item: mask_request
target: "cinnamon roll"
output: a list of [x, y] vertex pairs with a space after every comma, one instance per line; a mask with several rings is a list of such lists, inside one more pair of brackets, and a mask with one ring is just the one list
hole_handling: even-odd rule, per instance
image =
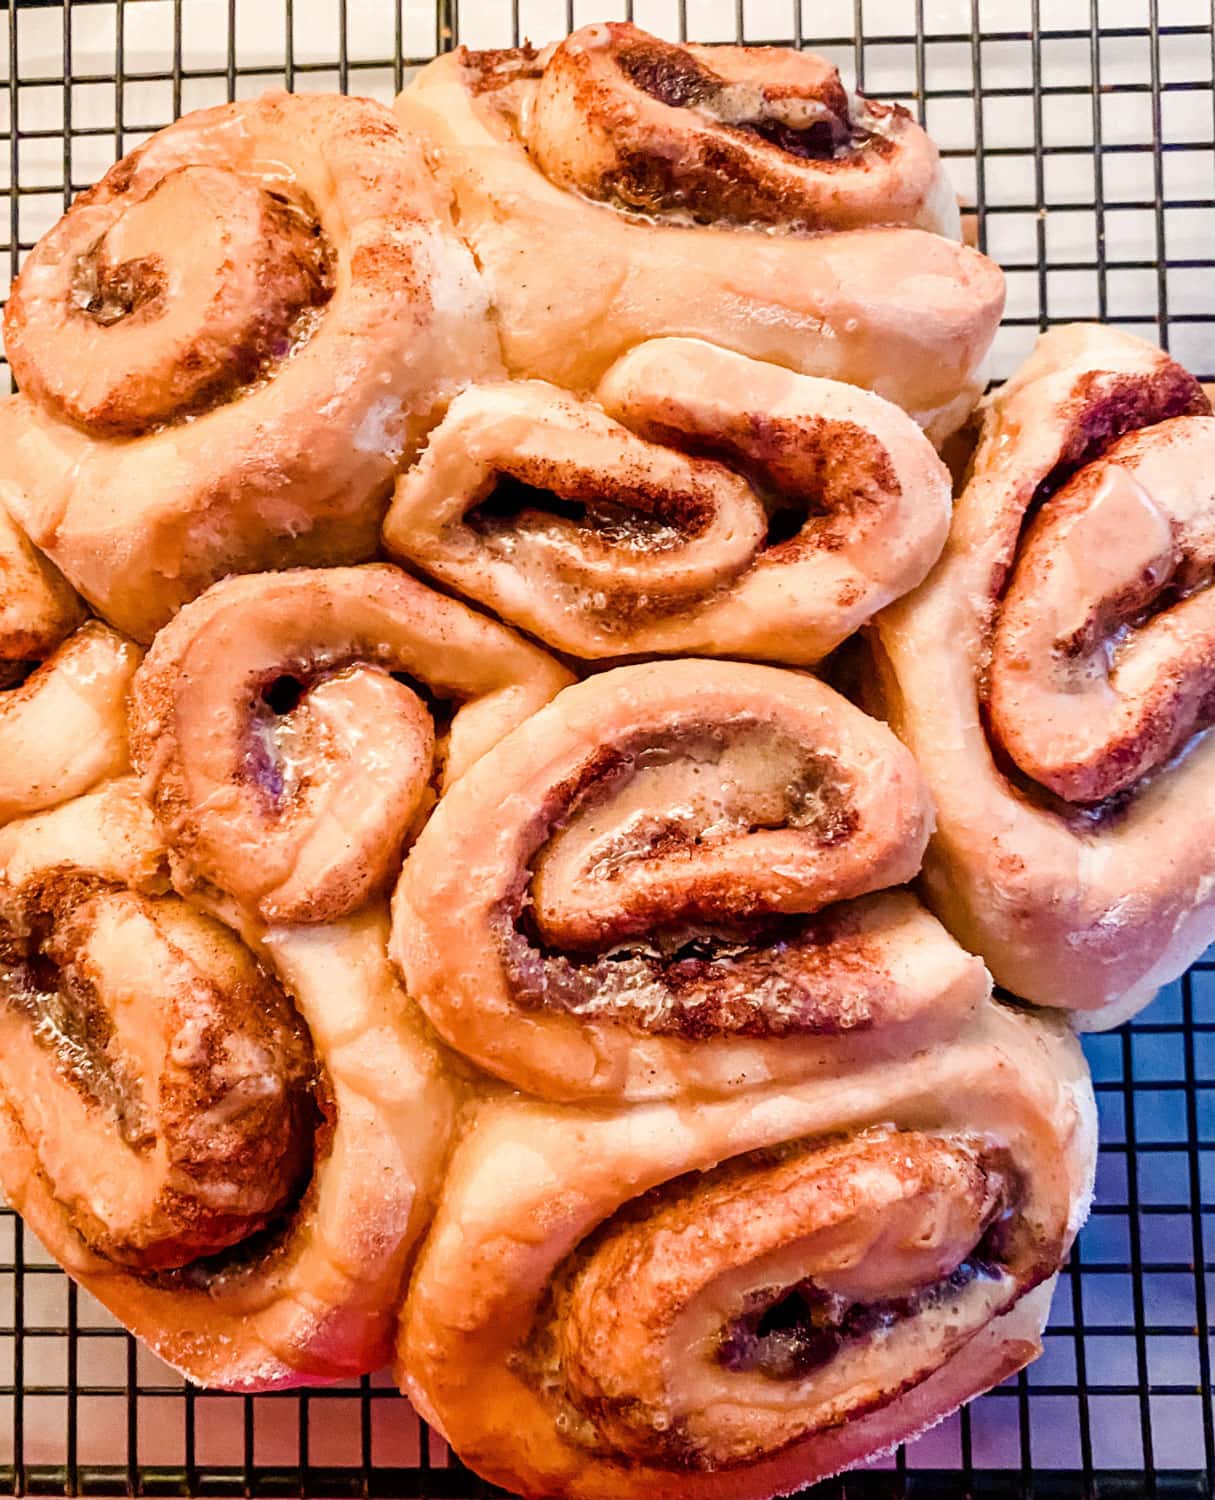
[[374, 910], [321, 931], [282, 929], [264, 935], [261, 961], [230, 931], [171, 894], [164, 849], [132, 778], [0, 830], [0, 1179], [7, 1199], [67, 1270], [164, 1359], [201, 1384], [256, 1390], [358, 1374], [384, 1361], [410, 1252], [429, 1215], [453, 1110], [452, 1083], [386, 962], [386, 916]]
[[750, 656], [813, 665], [883, 605], [921, 581], [945, 542], [951, 506], [949, 474], [920, 430], [901, 410], [866, 391], [794, 373], [694, 340], [665, 338], [640, 345], [612, 366], [592, 403], [537, 381], [477, 386], [456, 397], [418, 464], [399, 479], [383, 534], [388, 550], [569, 655], [587, 658], [678, 652]]
[[924, 1047], [987, 994], [987, 975], [901, 886], [916, 874], [931, 824], [930, 802], [914, 762], [888, 731], [812, 677], [769, 667], [693, 660], [619, 668], [567, 689], [483, 757], [443, 798], [407, 857], [394, 900], [392, 951], [409, 989], [439, 1031], [459, 1051], [512, 1084], [551, 1098], [667, 1096], [686, 1089], [716, 1093], [819, 1071], [841, 1075], [864, 1060]]
[[1095, 1159], [1095, 1109], [1080, 1047], [1061, 1023], [987, 1002], [953, 1035], [920, 1054], [862, 1066], [846, 1080], [816, 1079], [716, 1100], [643, 1105], [620, 1111], [579, 1109], [509, 1097], [482, 1102], [457, 1149], [405, 1309], [399, 1351], [403, 1381], [419, 1410], [480, 1475], [523, 1494], [595, 1500], [729, 1495], [744, 1500], [781, 1494], [890, 1449], [1036, 1357], [1054, 1276], [1087, 1209]]
[[1002, 313], [1004, 286], [998, 266], [957, 241], [958, 211], [933, 145], [905, 111], [847, 94], [834, 68], [810, 54], [774, 48], [676, 46], [627, 23], [584, 26], [555, 47], [473, 52], [464, 47], [425, 66], [397, 100], [404, 127], [426, 141], [439, 179], [453, 194], [461, 234], [476, 255], [495, 306], [503, 351], [510, 372], [588, 392], [616, 358], [644, 338], [691, 335], [804, 372], [869, 387], [907, 410], [937, 438], [958, 426], [982, 388], [981, 367]]
[[135, 680], [131, 710], [132, 755], [162, 832], [170, 846], [179, 889], [234, 898], [238, 908], [265, 923], [323, 923], [356, 911], [397, 873], [403, 842], [433, 802], [436, 788], [456, 777], [494, 742], [554, 695], [571, 678], [553, 659], [512, 632], [435, 593], [389, 564], [356, 568], [288, 571], [226, 579], [186, 608], [159, 634]]
[[602, 23], [584, 27], [540, 56], [525, 47], [515, 59], [499, 58], [481, 73], [488, 90], [503, 86], [513, 68], [536, 81], [519, 113], [521, 137], [550, 182], [641, 213], [793, 229], [842, 229], [875, 224], [908, 224], [960, 238], [960, 214], [934, 144], [903, 106], [882, 104], [846, 90], [835, 67], [813, 53], [768, 47], [678, 45], [661, 40], [628, 23]]
[[56, 805], [128, 769], [126, 698], [140, 653], [130, 642], [97, 622], [85, 622], [81, 602], [60, 574], [31, 544], [0, 506], [0, 822]]
[[1035, 1003], [1073, 1007], [1085, 1025], [1109, 1025], [1136, 1010], [1215, 939], [1215, 744], [1208, 732], [1215, 717], [1215, 592], [1209, 588], [1215, 563], [1215, 419], [1198, 382], [1160, 350], [1113, 329], [1076, 325], [1045, 333], [1030, 360], [984, 407], [981, 438], [942, 560], [923, 586], [877, 619], [880, 690], [891, 722], [915, 754], [937, 801], [938, 825], [924, 867], [929, 900], [961, 942], [983, 955], [999, 983]]
[[455, 390], [498, 369], [496, 344], [473, 261], [452, 230], [445, 199], [427, 173], [421, 152], [379, 104], [359, 98], [273, 94], [184, 116], [121, 160], [41, 241], [24, 264], [5, 312], [5, 350], [24, 394], [0, 407], [0, 498], [105, 620], [145, 641], [185, 602], [226, 573], [290, 564], [353, 562], [372, 556], [393, 469], [412, 454]]

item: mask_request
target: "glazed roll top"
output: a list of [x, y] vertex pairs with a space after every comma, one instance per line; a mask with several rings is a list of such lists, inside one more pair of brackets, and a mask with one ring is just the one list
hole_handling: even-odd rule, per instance
[[949, 474], [920, 430], [901, 410], [867, 391], [790, 372], [693, 339], [661, 339], [640, 344], [608, 370], [593, 402], [537, 381], [476, 386], [456, 398], [417, 465], [399, 479], [383, 535], [390, 551], [570, 655], [591, 658], [674, 651], [755, 656], [796, 664], [814, 664], [887, 602], [921, 581], [945, 542], [951, 505]]
[[888, 711], [933, 784], [941, 825], [928, 861], [928, 889], [952, 928], [987, 959], [999, 981], [1030, 1000], [1081, 1008], [1108, 1022], [1147, 1001], [1155, 987], [1181, 971], [1215, 934], [1208, 892], [1214, 871], [1203, 819], [1215, 766], [1206, 733], [1215, 717], [1215, 595], [1209, 587], [1215, 560], [1215, 423], [1199, 383], [1164, 353], [1123, 333], [1079, 325], [1043, 335], [1033, 356], [984, 410], [982, 436], [942, 562], [921, 588], [879, 620]]
[[169, 893], [161, 864], [148, 856], [144, 812], [127, 781], [41, 821], [18, 826], [5, 842], [0, 904], [3, 998], [0, 1008], [0, 1091], [35, 1153], [49, 1190], [81, 1237], [106, 1258], [147, 1271], [175, 1267], [227, 1247], [259, 1229], [297, 1193], [307, 1162], [314, 1070], [310, 1044], [286, 997], [235, 938]]
[[394, 465], [412, 453], [460, 384], [496, 372], [497, 353], [475, 267], [454, 233], [418, 146], [403, 137], [387, 110], [367, 99], [273, 94], [187, 115], [140, 146], [81, 197], [30, 253], [5, 311], [5, 347], [23, 395], [0, 408], [0, 493], [14, 515], [107, 621], [145, 641], [185, 602], [224, 574], [286, 563], [353, 562], [370, 556]]
[[546, 379], [578, 392], [592, 391], [614, 360], [645, 338], [691, 335], [795, 370], [871, 388], [911, 413], [937, 440], [959, 426], [982, 388], [982, 367], [1003, 307], [1003, 278], [994, 263], [958, 242], [958, 207], [932, 142], [904, 110], [848, 93], [833, 66], [809, 53], [777, 48], [701, 47], [665, 43], [626, 23], [586, 26], [552, 48], [452, 52], [423, 68], [395, 104], [404, 127], [424, 140], [437, 176], [453, 195], [460, 234], [474, 251], [494, 306], [505, 361], [511, 374]]
[[122, 778], [52, 811], [9, 824], [0, 834], [0, 1165], [5, 1195], [64, 1266], [161, 1356], [202, 1384], [258, 1389], [358, 1374], [384, 1359], [410, 1248], [427, 1219], [453, 1112], [453, 1094], [440, 1060], [387, 967], [384, 914], [374, 911], [316, 934], [288, 930], [264, 934], [260, 958], [228, 929], [171, 893], [166, 853], [132, 778]]
[[285, 351], [311, 313], [330, 299], [333, 289], [329, 247], [304, 207], [227, 168], [172, 157], [158, 161], [152, 178], [146, 157], [125, 166], [56, 227], [37, 249], [8, 320], [9, 353], [23, 390], [89, 432], [131, 435], [232, 392]]
[[530, 153], [550, 180], [586, 195], [659, 216], [812, 229], [903, 223], [958, 237], [959, 211], [933, 143], [903, 107], [886, 105], [846, 91], [836, 68], [814, 53], [775, 48], [681, 45], [663, 41], [628, 23], [602, 23], [582, 28], [544, 53], [521, 52], [514, 68], [488, 66], [486, 86], [526, 88], [519, 123]]
[[569, 675], [538, 648], [386, 564], [359, 568], [287, 571], [224, 581], [187, 608], [159, 635], [136, 681], [132, 705], [133, 752], [159, 824], [171, 846], [179, 885], [224, 900], [263, 922], [324, 922], [354, 912], [396, 875], [404, 841], [433, 804], [435, 792], [566, 683]]
[[641, 1495], [758, 1497], [785, 1492], [894, 1445], [1018, 1368], [1037, 1353], [1053, 1279], [1087, 1207], [1095, 1159], [1094, 1102], [1078, 1046], [1063, 1026], [986, 1001], [954, 1034], [912, 1055], [859, 1067], [846, 1078], [801, 1082], [708, 1103], [643, 1106], [611, 1114], [508, 1100], [483, 1103], [457, 1151], [406, 1308], [399, 1356], [410, 1395], [479, 1474], [527, 1495], [605, 1497]]
[[916, 874], [931, 825], [930, 804], [915, 764], [890, 733], [812, 677], [766, 667], [696, 660], [615, 669], [566, 690], [483, 757], [444, 797], [410, 852], [394, 900], [393, 952], [411, 992], [449, 1042], [500, 1077], [549, 1097], [656, 1097], [694, 1088], [712, 1091], [855, 1064], [857, 1058], [919, 1045], [973, 1007], [987, 991], [986, 974], [900, 886]]

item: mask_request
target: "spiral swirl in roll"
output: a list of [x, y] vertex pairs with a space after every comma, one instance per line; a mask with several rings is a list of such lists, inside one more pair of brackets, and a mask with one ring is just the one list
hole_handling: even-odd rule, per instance
[[141, 654], [130, 642], [97, 622], [85, 622], [81, 601], [55, 568], [42, 557], [0, 506], [0, 823], [56, 805], [129, 768], [125, 701]]
[[145, 641], [183, 604], [226, 573], [287, 564], [355, 562], [371, 556], [394, 465], [411, 455], [460, 384], [495, 373], [497, 352], [475, 266], [457, 238], [420, 152], [381, 106], [362, 98], [273, 94], [188, 115], [141, 145], [79, 199], [27, 258], [5, 312], [5, 346], [23, 395], [0, 409], [0, 493], [18, 520], [107, 621]]
[[1095, 1164], [1095, 1108], [1081, 1052], [1062, 1023], [985, 1001], [955, 1032], [915, 1055], [863, 1065], [843, 1079], [815, 1079], [716, 1100], [588, 1110], [507, 1098], [482, 1103], [457, 1149], [405, 1310], [399, 1352], [402, 1380], [418, 1408], [478, 1473], [519, 1493], [585, 1500], [732, 1495], [747, 1500], [781, 1494], [888, 1450], [1036, 1357], [1055, 1274], [1087, 1209]]
[[567, 654], [588, 658], [658, 653], [736, 654], [813, 665], [884, 604], [921, 582], [945, 542], [951, 507], [949, 474], [920, 430], [902, 411], [868, 392], [786, 371], [695, 340], [666, 339], [643, 343], [611, 368], [592, 403], [536, 381], [475, 387], [456, 398], [419, 463], [400, 478], [383, 533], [388, 550]]
[[411, 994], [455, 1048], [511, 1083], [549, 1097], [659, 1097], [690, 1089], [716, 1092], [813, 1071], [845, 1070], [859, 1059], [923, 1045], [987, 993], [986, 974], [900, 886], [916, 874], [931, 823], [930, 805], [915, 764], [888, 731], [811, 677], [770, 668], [708, 660], [619, 668], [567, 689], [489, 752], [444, 797], [407, 857], [394, 900], [393, 953]]
[[[228, 579], [188, 606], [159, 634], [135, 682], [131, 712], [132, 756], [173, 857], [179, 887], [233, 897], [240, 908], [266, 923], [325, 922], [353, 913], [395, 876], [406, 835], [431, 804], [436, 790], [569, 681], [569, 675], [538, 648], [386, 564], [347, 569], [298, 570]], [[435, 729], [451, 703], [451, 722], [440, 735]]]
[[593, 390], [612, 362], [645, 338], [693, 336], [797, 371], [866, 387], [899, 405], [939, 440], [962, 422], [983, 386], [982, 364], [999, 322], [1004, 292], [1000, 269], [978, 252], [957, 243], [958, 211], [931, 141], [901, 110], [846, 94], [834, 69], [818, 57], [785, 49], [675, 46], [622, 23], [587, 26], [552, 48], [454, 52], [425, 66], [397, 100], [398, 119], [427, 144], [436, 175], [454, 197], [460, 234], [474, 252], [493, 302], [504, 358], [511, 375], [544, 379], [581, 393]]
[[984, 956], [999, 983], [1029, 1000], [1081, 1010], [1085, 1024], [1111, 1024], [1139, 1007], [1215, 939], [1215, 823], [1209, 818], [1215, 749], [1206, 732], [1215, 720], [1215, 590], [1215, 502], [1209, 476], [1215, 456], [1215, 421], [1198, 382], [1156, 348], [1114, 330], [1078, 325], [1044, 334], [1028, 363], [985, 407], [981, 439], [943, 558], [924, 586], [878, 617], [881, 692], [893, 724], [916, 755], [938, 803], [938, 829], [925, 864], [930, 901], [961, 940]]
[[845, 90], [836, 67], [812, 53], [780, 48], [680, 45], [660, 40], [629, 23], [602, 23], [584, 27], [541, 55], [523, 51], [518, 69], [536, 79], [519, 123], [527, 148], [551, 182], [646, 214], [806, 229], [843, 229], [875, 224], [909, 224], [959, 238], [958, 200], [943, 173], [936, 146], [902, 106], [882, 104]]
[[259, 935], [260, 960], [235, 935], [170, 892], [167, 856], [133, 778], [123, 778], [48, 813], [11, 823], [0, 834], [0, 1175], [5, 1195], [66, 1269], [166, 1360], [200, 1383], [255, 1390], [359, 1374], [384, 1360], [410, 1250], [428, 1217], [454, 1106], [452, 1084], [386, 963], [386, 915], [375, 910], [321, 931], [282, 929]]

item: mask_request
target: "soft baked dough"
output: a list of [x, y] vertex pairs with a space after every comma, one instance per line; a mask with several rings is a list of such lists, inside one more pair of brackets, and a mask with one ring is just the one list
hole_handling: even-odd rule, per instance
[[[571, 679], [554, 659], [513, 632], [430, 589], [389, 564], [353, 568], [285, 571], [226, 579], [184, 609], [157, 638], [135, 682], [131, 706], [132, 755], [164, 836], [181, 889], [225, 895], [260, 922], [317, 923], [348, 915], [385, 890], [397, 873], [403, 845], [433, 804], [436, 792]], [[450, 723], [438, 734], [435, 721], [451, 704]], [[285, 683], [292, 696], [285, 704], [274, 697]]]
[[458, 395], [418, 463], [399, 478], [383, 534], [388, 551], [565, 653], [584, 658], [661, 654], [739, 655], [804, 666], [818, 662], [878, 609], [921, 581], [945, 544], [951, 509], [949, 473], [921, 431], [900, 409], [867, 391], [792, 372], [698, 340], [669, 338], [643, 342], [611, 366], [591, 402], [536, 380], [478, 386]]
[[810, 676], [765, 666], [687, 659], [620, 668], [566, 689], [482, 758], [447, 792], [408, 855], [393, 902], [392, 952], [411, 993], [450, 1044], [511, 1084], [554, 1098], [655, 1098], [684, 1091], [722, 1093], [811, 1073], [840, 1077], [873, 1056], [899, 1055], [930, 1040], [980, 1003], [990, 987], [983, 965], [960, 948], [902, 885], [916, 875], [933, 818], [926, 788], [912, 759], [889, 731]]

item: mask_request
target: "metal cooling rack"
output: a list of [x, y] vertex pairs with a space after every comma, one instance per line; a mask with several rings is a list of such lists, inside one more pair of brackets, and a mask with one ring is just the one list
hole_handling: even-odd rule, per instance
[[[996, 347], [994, 375], [1003, 376], [1023, 357], [1040, 325], [1080, 317], [1102, 317], [1161, 341], [1205, 379], [1215, 374], [1215, 172], [1212, 0], [836, 0], [831, 5], [789, 0], [554, 0], [80, 0], [0, 10], [0, 215], [4, 287], [35, 240], [114, 159], [182, 111], [275, 86], [346, 89], [389, 99], [420, 63], [460, 40], [484, 46], [548, 40], [578, 23], [626, 15], [671, 37], [813, 44], [874, 93], [911, 102], [943, 147], [958, 187], [975, 207], [982, 243], [1009, 271], [1009, 314]], [[1086, 1040], [1103, 1117], [1098, 1206], [1061, 1281], [1041, 1361], [892, 1459], [816, 1491], [835, 1500], [944, 1500], [964, 1496], [1053, 1500], [1211, 1496], [1215, 1462], [1209, 1311], [1215, 1272], [1215, 951], [1130, 1027]], [[417, 1421], [384, 1375], [309, 1393], [246, 1398], [199, 1392], [168, 1371], [67, 1280], [9, 1210], [0, 1210], [0, 1493], [444, 1497], [461, 1500], [488, 1494]]]

